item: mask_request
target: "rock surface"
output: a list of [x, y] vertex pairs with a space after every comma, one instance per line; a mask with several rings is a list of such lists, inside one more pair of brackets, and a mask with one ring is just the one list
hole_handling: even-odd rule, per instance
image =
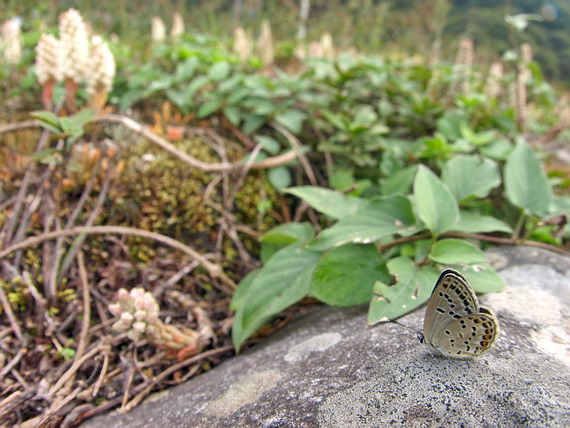
[[[406, 426], [570, 426], [570, 259], [542, 250], [526, 247], [507, 247], [490, 251], [488, 255], [509, 286], [504, 292], [482, 297], [481, 302], [495, 310], [501, 325], [501, 336], [495, 348], [479, 361], [452, 360], [430, 354], [410, 331], [393, 324], [385, 324], [371, 328], [366, 327], [366, 307], [344, 309], [319, 307], [265, 343], [184, 384], [157, 395], [124, 416], [113, 413], [85, 422], [85, 427], [215, 427], [219, 426], [306, 427], [369, 427], [391, 424]], [[420, 329], [423, 321], [423, 309], [404, 318], [402, 322]]]

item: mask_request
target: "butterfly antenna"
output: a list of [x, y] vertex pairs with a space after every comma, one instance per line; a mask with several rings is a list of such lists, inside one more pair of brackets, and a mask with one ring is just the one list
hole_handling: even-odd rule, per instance
[[422, 342], [424, 341], [424, 335], [418, 330], [407, 325], [401, 323], [395, 320], [391, 319], [389, 319], [388, 322], [393, 323], [410, 330], [414, 331], [417, 335], [417, 336], [421, 343]]

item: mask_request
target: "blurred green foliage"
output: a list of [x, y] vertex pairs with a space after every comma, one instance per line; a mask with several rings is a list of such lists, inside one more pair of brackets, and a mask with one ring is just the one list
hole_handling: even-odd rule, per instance
[[[325, 30], [331, 32], [336, 43], [343, 48], [354, 47], [363, 52], [402, 52], [408, 54], [420, 53], [445, 58], [453, 58], [459, 38], [468, 37], [474, 40], [480, 62], [490, 62], [501, 57], [505, 51], [527, 41], [534, 47], [536, 57], [548, 78], [567, 82], [566, 70], [570, 69], [570, 2], [563, 0], [540, 2], [533, 0], [474, 1], [462, 0], [312, 0], [307, 26], [307, 40], [318, 39]], [[151, 16], [160, 15], [169, 29], [174, 11], [180, 11], [185, 19], [187, 32], [230, 37], [236, 24], [252, 29], [256, 35], [264, 18], [270, 20], [275, 38], [282, 41], [291, 40], [297, 33], [299, 22], [299, 1], [223, 0], [165, 0], [134, 2], [123, 0], [67, 0], [38, 2], [27, 0], [6, 0], [0, 7], [0, 17], [23, 16], [25, 30], [37, 28], [41, 21], [50, 26], [55, 25], [58, 14], [70, 7], [77, 8], [93, 25], [95, 30], [107, 34], [115, 33], [140, 52], [148, 52], [148, 40]], [[504, 16], [522, 14], [543, 14], [544, 18], [541, 22], [532, 22], [523, 33], [514, 32], [505, 21]]]

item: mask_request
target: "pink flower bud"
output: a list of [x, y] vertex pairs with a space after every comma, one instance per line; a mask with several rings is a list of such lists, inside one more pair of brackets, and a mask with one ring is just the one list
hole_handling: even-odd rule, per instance
[[118, 316], [121, 314], [122, 310], [121, 305], [118, 303], [113, 303], [108, 306], [109, 311], [113, 314], [113, 315]]
[[146, 327], [146, 323], [142, 322], [135, 322], [134, 324], [133, 322], [132, 329], [135, 331], [141, 333], [141, 334], [145, 332]]

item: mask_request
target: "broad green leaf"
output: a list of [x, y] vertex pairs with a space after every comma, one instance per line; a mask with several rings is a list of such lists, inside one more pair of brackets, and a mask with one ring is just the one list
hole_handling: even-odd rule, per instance
[[303, 111], [290, 109], [276, 115], [275, 118], [276, 122], [283, 126], [293, 133], [296, 134], [300, 133], [304, 119], [306, 118], [306, 114]]
[[199, 64], [199, 61], [197, 57], [191, 57], [186, 60], [178, 64], [176, 68], [175, 75], [175, 81], [179, 82], [190, 79], [194, 74]]
[[[54, 154], [59, 153], [62, 151], [56, 148], [49, 148], [36, 152], [30, 156], [30, 160], [34, 161], [38, 161], [42, 163], [51, 163], [49, 162], [54, 161], [59, 158]], [[62, 157], [59, 157], [60, 161]]]
[[52, 113], [48, 111], [35, 111], [30, 113], [30, 116], [39, 120], [42, 127], [55, 134], [62, 133], [62, 131], [59, 120], [59, 117]]
[[288, 187], [291, 183], [291, 176], [290, 172], [288, 168], [283, 166], [275, 167], [270, 169], [268, 173], [268, 180], [278, 191], [282, 191]]
[[430, 170], [421, 164], [418, 168], [414, 182], [414, 192], [415, 200], [418, 216], [435, 236], [439, 236], [453, 228], [459, 219], [459, 212], [456, 200], [447, 186]]
[[436, 125], [438, 131], [445, 136], [447, 140], [452, 141], [458, 140], [462, 136], [461, 128], [468, 125], [467, 119], [462, 115], [455, 111], [448, 111], [443, 114], [443, 116], [437, 120]]
[[255, 269], [250, 272], [244, 277], [243, 277], [238, 286], [232, 297], [230, 304], [230, 309], [235, 311], [242, 307], [245, 304], [246, 300], [247, 293], [254, 279], [256, 278], [260, 271], [260, 269]]
[[71, 118], [67, 117], [61, 117], [60, 120], [60, 125], [62, 130], [64, 134], [73, 135], [79, 133], [77, 132], [81, 130], [81, 127], [79, 127], [73, 122]]
[[208, 101], [201, 105], [199, 109], [197, 114], [198, 118], [204, 118], [209, 116], [215, 112], [220, 108], [221, 104], [220, 105], [220, 100], [216, 99], [215, 99]]
[[404, 195], [410, 193], [412, 186], [417, 169], [417, 165], [413, 165], [415, 166], [408, 167], [398, 171], [392, 174], [382, 181], [380, 185], [381, 191], [383, 195], [400, 194]]
[[238, 107], [232, 106], [226, 106], [223, 110], [224, 115], [234, 126], [238, 126], [241, 120], [241, 115], [240, 110]]
[[270, 243], [282, 245], [287, 245], [298, 241], [305, 242], [313, 238], [314, 234], [313, 226], [306, 222], [300, 223], [292, 222], [278, 225], [267, 232], [262, 236], [261, 241], [264, 243]]
[[498, 161], [502, 161], [506, 160], [513, 149], [512, 143], [505, 139], [500, 139], [492, 142], [480, 148], [480, 153], [485, 156], [493, 159]]
[[427, 256], [434, 261], [443, 264], [468, 264], [483, 263], [487, 262], [487, 258], [481, 250], [472, 244], [464, 240], [456, 239], [444, 239], [435, 243], [432, 247], [429, 255]]
[[392, 196], [371, 201], [368, 205], [353, 215], [342, 219], [330, 228], [323, 231], [308, 247], [315, 250], [324, 250], [350, 242], [367, 244], [395, 234], [405, 234], [415, 231], [415, 219], [410, 201], [402, 196]]
[[320, 254], [303, 248], [301, 243], [296, 243], [284, 248], [276, 253], [259, 272], [248, 287], [245, 297], [240, 298], [242, 302], [235, 315], [232, 336], [234, 345], [238, 351], [245, 340], [250, 336], [272, 317], [279, 312], [297, 302], [307, 295], [310, 288], [312, 275]]
[[231, 68], [230, 64], [225, 61], [216, 62], [208, 71], [208, 77], [213, 81], [220, 81], [224, 79], [229, 75]]
[[562, 196], [554, 195], [549, 206], [548, 211], [549, 216], [561, 215], [560, 214], [570, 215], [570, 196]]
[[510, 155], [507, 160], [504, 173], [505, 177], [505, 188], [508, 200], [514, 205], [525, 210], [527, 214], [543, 215], [546, 212], [551, 201], [551, 189], [536, 153], [527, 143], [520, 141]]
[[302, 199], [314, 209], [335, 219], [341, 219], [351, 216], [368, 204], [366, 200], [359, 198], [345, 195], [336, 191], [316, 186], [300, 186], [286, 189], [284, 193], [290, 193]]
[[270, 154], [275, 155], [279, 152], [280, 148], [280, 145], [278, 141], [277, 142], [274, 138], [267, 136], [259, 135], [255, 137], [256, 142], [260, 144], [266, 152]]
[[462, 201], [472, 196], [483, 198], [489, 195], [490, 191], [501, 183], [499, 171], [496, 162], [490, 159], [484, 159], [474, 156], [456, 156], [447, 162], [442, 173], [442, 180], [446, 183], [458, 202]]
[[332, 188], [339, 191], [343, 191], [350, 188], [354, 185], [355, 181], [354, 174], [352, 169], [339, 167], [340, 168], [335, 168], [334, 172], [330, 176], [328, 181]]
[[183, 89], [183, 91], [188, 98], [189, 98], [193, 97], [196, 93], [197, 92], [210, 82], [208, 78], [209, 77], [203, 76], [205, 75], [200, 75], [193, 79], [186, 88]]
[[165, 92], [166, 98], [170, 101], [180, 109], [183, 113], [187, 113], [189, 109], [189, 104], [190, 98], [186, 96], [186, 94], [178, 89], [170, 88]]
[[404, 257], [398, 257], [390, 260], [387, 264], [390, 273], [395, 279], [396, 283], [393, 285], [388, 285], [388, 281], [377, 281], [373, 288], [373, 295], [368, 313], [368, 323], [372, 324], [397, 318], [409, 312], [418, 307], [428, 299], [439, 276], [439, 272], [431, 266], [423, 266], [419, 268], [413, 263], [411, 259]]
[[469, 266], [460, 270], [466, 277], [473, 288], [478, 293], [488, 293], [501, 291], [505, 286], [503, 279], [498, 275], [496, 271], [486, 264], [478, 264]]
[[70, 118], [75, 127], [83, 128], [85, 124], [89, 123], [91, 121], [95, 118], [97, 114], [97, 110], [92, 108], [87, 108], [81, 110]]
[[148, 96], [156, 92], [163, 91], [173, 86], [174, 80], [172, 76], [164, 76], [159, 79], [152, 81], [146, 90], [145, 94]]
[[258, 130], [266, 121], [266, 117], [260, 115], [254, 114], [244, 115], [244, 122], [242, 130], [245, 134], [249, 135]]
[[460, 217], [458, 223], [451, 229], [454, 231], [469, 233], [503, 232], [508, 233], [512, 233], [512, 229], [509, 225], [494, 217], [482, 215], [476, 212], [460, 210]]
[[365, 303], [371, 300], [373, 283], [377, 280], [386, 280], [387, 274], [381, 267], [383, 262], [377, 249], [374, 245], [363, 245], [347, 244], [336, 248], [323, 255], [319, 260], [313, 274], [310, 291], [312, 296], [329, 305], [338, 306], [351, 306]]

